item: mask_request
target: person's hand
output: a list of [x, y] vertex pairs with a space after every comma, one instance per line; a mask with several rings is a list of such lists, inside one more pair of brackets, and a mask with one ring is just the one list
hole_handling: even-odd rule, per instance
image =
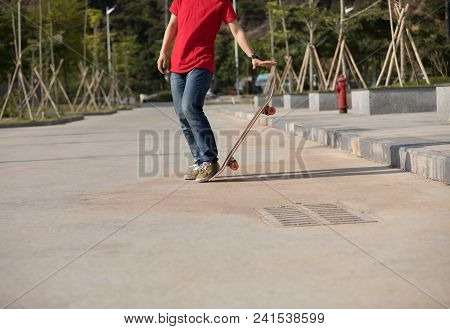
[[271, 60], [267, 60], [265, 61], [255, 58], [252, 61], [253, 69], [256, 69], [256, 67], [269, 67], [274, 66], [278, 63], [276, 62]]
[[166, 69], [167, 58], [167, 54], [161, 52], [159, 58], [157, 62], [157, 66], [159, 71], [161, 74], [165, 74], [164, 70]]

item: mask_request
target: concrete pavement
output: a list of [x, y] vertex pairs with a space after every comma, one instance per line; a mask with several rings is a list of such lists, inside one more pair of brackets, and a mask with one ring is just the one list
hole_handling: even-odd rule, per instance
[[[448, 186], [310, 142], [269, 127], [258, 126], [239, 155], [241, 170], [215, 183], [199, 184], [184, 181], [176, 175], [189, 164], [188, 151], [178, 132], [178, 124], [170, 107], [147, 107], [106, 117], [94, 117], [64, 126], [9, 129], [0, 130], [1, 215], [0, 248], [0, 304], [9, 308], [324, 308], [440, 308], [450, 306], [450, 259], [447, 254], [450, 249], [450, 195]], [[351, 210], [372, 215], [376, 223], [292, 228], [276, 228], [263, 221], [255, 210], [262, 207], [288, 205], [295, 202], [328, 203], [340, 202]], [[208, 113], [218, 137], [222, 160], [236, 133], [248, 122], [218, 113], [216, 107], [210, 107]], [[139, 136], [147, 142], [139, 149]]]

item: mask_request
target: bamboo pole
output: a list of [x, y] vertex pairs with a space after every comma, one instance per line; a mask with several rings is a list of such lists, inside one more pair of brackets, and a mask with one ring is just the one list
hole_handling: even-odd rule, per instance
[[81, 89], [85, 88], [84, 82], [85, 82], [89, 68], [85, 67], [80, 61], [79, 65], [79, 69], [81, 74], [81, 80], [74, 99], [73, 104], [75, 104], [76, 106], [80, 93], [81, 93]]
[[[92, 78], [90, 82], [86, 80], [84, 81], [86, 92], [83, 96], [82, 100], [76, 109], [75, 113], [76, 112], [80, 112], [78, 111], [84, 106], [86, 102], [88, 97], [92, 97], [91, 93], [91, 89], [93, 86], [95, 82], [96, 81]], [[90, 101], [87, 106], [88, 108], [90, 104]]]
[[[50, 82], [47, 89], [51, 92], [53, 89], [54, 84], [55, 84], [60, 71], [64, 60], [62, 58], [55, 72], [55, 69], [53, 65], [50, 65], [51, 71], [53, 72], [52, 75]], [[42, 100], [40, 108], [45, 108], [47, 105], [48, 99], [45, 95]]]
[[[377, 81], [376, 86], [379, 86], [388, 62], [391, 57], [391, 53], [394, 49], [395, 41], [398, 35], [398, 33], [400, 29], [400, 24], [398, 24], [396, 28], [394, 33], [394, 37], [391, 41], [388, 50], [383, 66]], [[399, 23], [403, 20], [406, 13], [405, 8], [401, 11], [399, 18]]]
[[[272, 66], [270, 70], [269, 77], [264, 88], [263, 93], [263, 94], [267, 94], [269, 91], [270, 87], [272, 83], [275, 83], [275, 90], [277, 87], [277, 70], [275, 66]], [[271, 55], [271, 59], [274, 60], [275, 58], [274, 34], [273, 28], [272, 15], [272, 13], [270, 7], [268, 11], [269, 21], [270, 37]]]
[[297, 87], [297, 91], [303, 92], [303, 88], [302, 81], [304, 81], [303, 76], [305, 68], [307, 65], [309, 56], [308, 55], [309, 49], [308, 44], [306, 48], [305, 47], [305, 52], [301, 67], [299, 73], [299, 77]]
[[114, 109], [113, 108], [109, 99], [109, 97], [107, 97], [105, 92], [103, 88], [101, 87], [99, 88], [104, 98], [105, 102], [110, 110]]
[[410, 32], [408, 28], [407, 27], [406, 31], [408, 38], [412, 46], [412, 48], [416, 57], [416, 59], [421, 69], [427, 83], [427, 84], [431, 84], [427, 73], [425, 69], [421, 59], [414, 41]]
[[[285, 41], [286, 53], [285, 59], [286, 61], [286, 66], [288, 65], [287, 63], [289, 60], [290, 56], [289, 45], [288, 36], [285, 18], [285, 14], [283, 5], [282, 0], [279, 0], [279, 4], [282, 14], [282, 18], [281, 16], [284, 36]], [[288, 73], [287, 77], [289, 78], [289, 92], [292, 92], [292, 73], [290, 69], [287, 73]], [[281, 84], [284, 84], [283, 79], [282, 80]], [[283, 89], [284, 91], [284, 85], [283, 87], [282, 85]], [[281, 86], [280, 89], [281, 91]]]
[[345, 39], [344, 37], [341, 41], [340, 49], [339, 53], [339, 57], [337, 67], [331, 88], [333, 91], [335, 88], [336, 82], [340, 72], [343, 61], [345, 61], [344, 56]]
[[300, 92], [303, 92], [305, 80], [306, 80], [306, 75], [308, 63], [310, 49], [311, 48], [307, 47], [305, 52], [304, 63], [304, 64], [301, 71], [300, 72], [301, 76], [302, 76], [300, 84]]
[[[405, 42], [405, 47], [407, 55], [411, 65], [412, 69], [413, 76], [417, 84], [419, 84], [419, 82], [415, 66], [412, 58], [411, 53], [407, 44]], [[412, 78], [411, 79], [412, 81]]]
[[[400, 38], [400, 75], [399, 73], [400, 80], [401, 86], [402, 84], [402, 83], [405, 79], [405, 48], [404, 33], [401, 33]], [[401, 7], [403, 6], [403, 2], [402, 0], [398, 0], [398, 4], [400, 8]]]
[[[309, 53], [309, 69], [310, 91], [313, 91], [314, 71], [314, 68], [313, 51], [310, 50]], [[313, 46], [312, 42], [313, 40], [313, 32], [311, 28], [310, 31], [310, 40], [309, 48], [312, 48]]]
[[313, 46], [313, 51], [315, 56], [316, 62], [318, 68], [320, 80], [321, 80], [322, 88], [325, 88], [326, 79], [325, 76], [317, 51], [315, 46]]
[[57, 116], [60, 117], [60, 115], [56, 104], [53, 100], [50, 94], [50, 92], [45, 85], [45, 84], [36, 68], [34, 68], [35, 73], [45, 93], [54, 109]]
[[[394, 35], [393, 18], [391, 2], [391, 0], [388, 0], [388, 4], [390, 23], [391, 35], [392, 39], [394, 39]], [[401, 72], [399, 68], [397, 56], [397, 54], [394, 50], [393, 56], [394, 54], [394, 59], [397, 72], [400, 82], [401, 86], [403, 86], [403, 81], [401, 76]]]
[[84, 66], [86, 66], [87, 56], [87, 32], [88, 18], [88, 14], [89, 0], [85, 0], [84, 20], [83, 31], [83, 60]]
[[43, 25], [42, 6], [42, 0], [39, 0], [39, 71], [42, 77], [43, 63], [43, 50], [42, 45], [43, 35], [42, 37]]
[[[313, 53], [314, 52], [310, 51], [309, 58], [309, 73], [310, 87], [310, 91], [314, 90], [313, 89], [314, 72]], [[310, 49], [314, 44], [314, 28], [315, 28], [311, 19], [307, 26], [309, 30], [310, 39], [309, 44]], [[313, 0], [309, 0], [309, 8], [312, 9], [313, 7]]]
[[50, 23], [49, 27], [50, 27], [49, 33], [50, 47], [50, 55], [51, 65], [55, 66], [54, 50], [53, 39], [53, 22], [52, 15], [51, 2], [52, 1], [48, 0], [47, 4], [48, 6], [48, 14], [50, 18]]
[[[410, 42], [412, 47], [418, 63], [420, 68], [421, 69], [428, 84], [431, 84], [419, 54], [413, 38], [408, 27], [406, 25], [406, 32], [408, 39]], [[396, 11], [396, 14], [399, 15], [400, 8], [397, 3], [395, 7]], [[406, 7], [407, 9], [409, 6], [409, 4], [407, 4]]]
[[27, 94], [28, 94], [25, 85], [23, 75], [21, 68], [19, 70], [19, 78], [20, 84], [22, 87], [23, 95], [24, 93], [25, 102], [28, 112], [30, 120], [33, 120], [33, 117], [30, 104], [28, 99]]
[[363, 78], [361, 73], [357, 66], [352, 54], [351, 53], [347, 45], [345, 45], [345, 49], [347, 52], [348, 56], [350, 60], [351, 66], [352, 64], [356, 72], [357, 76], [362, 84], [364, 88], [368, 88], [366, 84], [364, 79]]
[[15, 17], [13, 12], [11, 12], [12, 25], [13, 37], [13, 41], [15, 53], [16, 60], [17, 62], [19, 58], [19, 54], [17, 42], [17, 37], [15, 25]]
[[[397, 37], [394, 39], [393, 50], [394, 55], [397, 52], [397, 50], [399, 43], [399, 37], [403, 32], [405, 27], [405, 23], [406, 19], [405, 19], [408, 8], [408, 5], [405, 9], [405, 14], [403, 17], [403, 18], [400, 23], [400, 27], [399, 28]], [[393, 55], [390, 60], [389, 68], [386, 81], [385, 86], [388, 86], [390, 79], [392, 71], [393, 65], [393, 61], [395, 57], [396, 56]], [[402, 83], [401, 84], [403, 87]]]
[[[36, 94], [36, 92], [39, 86], [39, 83], [37, 83], [34, 85], [27, 83], [26, 79], [25, 78], [25, 83], [26, 83], [30, 90], [30, 91], [27, 96], [29, 100], [33, 99], [34, 100], [38, 103], [40, 103], [40, 101]], [[34, 77], [34, 73], [32, 69], [32, 71]]]
[[[21, 23], [21, 0], [18, 0], [18, 10], [17, 17], [18, 15], [17, 31], [18, 37], [17, 41], [18, 47], [18, 52], [19, 60], [21, 63], [22, 57], [22, 48]], [[20, 69], [21, 71], [21, 66]]]
[[358, 81], [358, 77], [355, 71], [353, 66], [351, 65], [350, 65], [350, 61], [348, 53], [344, 50], [344, 56], [346, 63], [348, 63], [349, 64], [348, 67], [351, 74], [356, 81]]
[[63, 94], [64, 97], [66, 101], [69, 106], [71, 112], [74, 112], [74, 110], [72, 102], [71, 102], [69, 97], [63, 85], [59, 79], [58, 78], [57, 83], [59, 87], [59, 88]]
[[5, 100], [4, 101], [0, 115], [0, 120], [3, 118], [4, 112], [6, 108], [8, 102], [13, 88], [16, 77], [18, 73], [20, 64], [19, 61], [17, 61], [15, 69], [13, 75], [11, 79], [11, 83], [9, 84]]
[[[344, 27], [345, 11], [345, 7], [344, 0], [340, 0], [340, 28], [339, 33], [344, 39], [345, 32]], [[343, 55], [342, 57], [342, 64], [341, 62], [342, 68], [342, 72], [345, 77], [346, 75], [346, 70], [345, 59]], [[333, 90], [334, 88], [334, 86], [335, 82], [333, 85]], [[343, 50], [340, 51], [343, 52]]]
[[336, 61], [338, 57], [340, 47], [339, 46], [341, 41], [341, 37], [339, 35], [338, 43], [334, 54], [330, 68], [326, 85], [326, 88], [327, 90], [331, 81], [331, 77], [332, 77], [334, 71], [334, 67], [336, 63]]
[[271, 60], [273, 60], [275, 59], [274, 42], [274, 35], [272, 19], [272, 14], [270, 8], [269, 10], [269, 16], [268, 14], [269, 19], [270, 37], [271, 55]]
[[[284, 84], [286, 80], [290, 75], [292, 68], [292, 57], [289, 56], [286, 60], [286, 66], [281, 78], [281, 82], [279, 88], [278, 93], [284, 93], [285, 91]], [[290, 83], [290, 87], [289, 88], [291, 92], [291, 81]]]

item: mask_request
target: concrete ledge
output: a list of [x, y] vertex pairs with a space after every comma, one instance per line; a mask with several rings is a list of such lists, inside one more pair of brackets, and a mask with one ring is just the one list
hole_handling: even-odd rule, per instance
[[[309, 94], [309, 107], [310, 111], [328, 111], [337, 110], [337, 94], [334, 92], [314, 92]], [[347, 95], [347, 102], [350, 109], [352, 106], [352, 100], [351, 95], [349, 92]]]
[[259, 107], [260, 105], [260, 97], [262, 96], [254, 96], [254, 98], [253, 103], [255, 107]]
[[[284, 106], [283, 95], [274, 95], [270, 104], [272, 106], [276, 107], [281, 108]], [[265, 95], [257, 95], [259, 96], [254, 96], [254, 103], [255, 107], [259, 108], [260, 107], [264, 104], [267, 98], [267, 96]]]
[[431, 179], [443, 182], [450, 185], [450, 157], [438, 152], [421, 148], [413, 148], [403, 147], [399, 149], [400, 157], [400, 167], [402, 170], [409, 171], [418, 175]]
[[435, 88], [437, 89], [436, 90], [437, 112], [440, 117], [445, 120], [450, 120], [450, 86], [439, 86]]
[[[438, 152], [419, 147], [424, 144], [416, 143], [413, 138], [410, 143], [403, 143], [401, 144], [374, 138], [362, 137], [354, 133], [319, 127], [312, 127], [295, 125], [293, 132], [308, 140], [314, 141], [328, 146], [346, 151], [360, 157], [381, 163], [420, 175], [424, 177], [442, 182], [446, 184], [450, 184], [450, 155]], [[271, 120], [270, 118], [268, 124], [275, 127], [287, 131], [288, 125], [279, 123], [275, 125], [271, 125]], [[450, 146], [450, 138], [448, 143]]]
[[[363, 137], [351, 131], [322, 127], [302, 125], [293, 123], [286, 119], [282, 119], [275, 117], [261, 117], [257, 123], [268, 126], [301, 136], [305, 139], [345, 151], [360, 157], [417, 174], [424, 177], [442, 182], [446, 184], [450, 184], [450, 152], [437, 152], [426, 148], [426, 146], [434, 146], [439, 145], [446, 146], [450, 145], [450, 138], [446, 141], [438, 143], [430, 143], [414, 137], [408, 138], [400, 143], [375, 138]], [[253, 117], [253, 113], [235, 111], [231, 110], [221, 110], [222, 113], [233, 115], [242, 119], [249, 120]]]
[[294, 109], [309, 108], [309, 95], [308, 93], [304, 93], [302, 94], [285, 94], [283, 97], [283, 105], [285, 109]]
[[274, 95], [270, 104], [272, 106], [282, 108], [284, 106], [283, 101], [283, 95]]
[[436, 87], [415, 87], [413, 88], [386, 88], [363, 90], [354, 90], [351, 92], [352, 96], [352, 106], [353, 114], [368, 115], [399, 113], [436, 112]]

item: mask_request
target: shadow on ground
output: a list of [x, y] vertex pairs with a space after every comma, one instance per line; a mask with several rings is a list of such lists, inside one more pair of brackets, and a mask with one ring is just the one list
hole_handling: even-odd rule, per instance
[[343, 168], [334, 169], [312, 170], [307, 170], [295, 172], [284, 172], [260, 174], [256, 174], [232, 176], [223, 176], [213, 182], [241, 182], [264, 181], [300, 179], [331, 177], [354, 176], [364, 176], [383, 175], [403, 173], [405, 171], [387, 166], [378, 166], [374, 167]]

